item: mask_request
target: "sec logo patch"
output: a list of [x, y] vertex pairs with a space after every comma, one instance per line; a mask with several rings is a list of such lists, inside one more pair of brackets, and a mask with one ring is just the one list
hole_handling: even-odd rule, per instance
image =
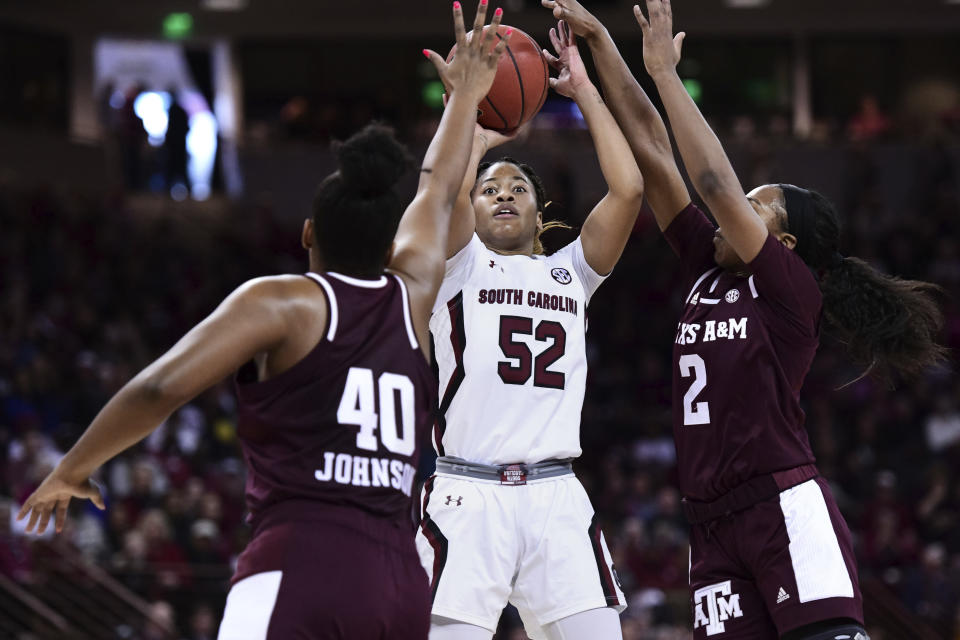
[[561, 284], [565, 285], [572, 282], [572, 277], [568, 270], [558, 267], [551, 270], [551, 274], [554, 279]]
[[740, 295], [739, 290], [735, 289], [731, 289], [726, 293], [725, 298], [726, 302], [730, 303], [734, 303], [739, 299]]

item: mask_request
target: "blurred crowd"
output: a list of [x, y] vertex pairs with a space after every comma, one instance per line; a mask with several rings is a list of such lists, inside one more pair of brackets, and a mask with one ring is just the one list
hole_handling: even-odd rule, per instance
[[[213, 308], [234, 287], [252, 276], [305, 270], [297, 225], [279, 222], [262, 209], [238, 202], [228, 216], [183, 220], [173, 216], [144, 216], [124, 197], [17, 188], [0, 182], [0, 529], [0, 572], [25, 584], [36, 578], [38, 548], [52, 540], [26, 538], [12, 516], [114, 392]], [[670, 411], [671, 344], [681, 299], [678, 263], [645, 212], [622, 261], [592, 301], [587, 349], [591, 367], [582, 425], [583, 458], [575, 466], [596, 507], [630, 604], [622, 619], [625, 639], [688, 638], [687, 535], [676, 486]], [[882, 382], [864, 376], [844, 359], [841, 347], [826, 336], [802, 394], [813, 449], [853, 532], [862, 579], [894, 595], [905, 615], [914, 614], [944, 638], [960, 638], [960, 384], [952, 362], [913, 381]], [[141, 444], [107, 465], [98, 476], [108, 495], [106, 512], [75, 502], [62, 541], [148, 601], [157, 619], [178, 629], [178, 638], [201, 640], [214, 638], [233, 562], [248, 540], [243, 503], [244, 468], [236, 444], [234, 396], [228, 379], [185, 406]], [[890, 210], [880, 198], [869, 147], [850, 153], [847, 184], [837, 203], [846, 216], [845, 253], [861, 256], [900, 276], [930, 280], [944, 287], [945, 341], [954, 351], [960, 344], [960, 204], [953, 156], [933, 145], [917, 150], [922, 160], [910, 165], [911, 210]], [[515, 615], [507, 614], [499, 638], [522, 638]], [[874, 638], [885, 638], [881, 621], [867, 621]]]

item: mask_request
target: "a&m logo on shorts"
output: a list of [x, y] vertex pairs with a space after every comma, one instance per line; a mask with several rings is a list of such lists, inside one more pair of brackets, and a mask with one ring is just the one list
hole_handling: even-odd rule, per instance
[[740, 295], [739, 290], [735, 289], [731, 289], [726, 293], [725, 298], [726, 302], [730, 303], [734, 303], [739, 299]]
[[724, 582], [700, 588], [694, 592], [694, 629], [705, 626], [706, 635], [711, 636], [725, 632], [724, 620], [743, 616], [739, 602], [739, 594], [732, 594], [731, 581]]
[[570, 273], [565, 269], [560, 267], [552, 268], [551, 275], [558, 283], [566, 285], [572, 281], [572, 277]]

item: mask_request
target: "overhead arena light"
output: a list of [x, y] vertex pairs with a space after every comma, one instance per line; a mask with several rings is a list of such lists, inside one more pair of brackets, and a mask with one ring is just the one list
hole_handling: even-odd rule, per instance
[[201, 8], [205, 10], [214, 11], [239, 11], [247, 8], [248, 4], [248, 0], [201, 0]]
[[742, 9], [757, 8], [763, 7], [770, 4], [770, 0], [724, 0], [725, 5], [730, 8]]

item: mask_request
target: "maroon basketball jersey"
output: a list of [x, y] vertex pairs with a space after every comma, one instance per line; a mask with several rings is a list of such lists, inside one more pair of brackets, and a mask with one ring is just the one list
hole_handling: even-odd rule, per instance
[[681, 492], [692, 500], [711, 501], [753, 477], [815, 461], [804, 426], [804, 414], [799, 405], [799, 393], [818, 346], [821, 294], [816, 280], [801, 258], [771, 235], [749, 267], [749, 277], [726, 272], [714, 263], [714, 227], [703, 213], [691, 203], [670, 225], [664, 235], [687, 269], [684, 307], [674, 340], [673, 371], [673, 413]]
[[297, 509], [322, 509], [328, 505], [355, 507], [368, 513], [400, 522], [410, 520], [412, 493], [420, 447], [429, 432], [437, 385], [415, 336], [405, 285], [397, 275], [387, 274], [376, 280], [362, 280], [331, 272], [306, 274], [323, 290], [329, 306], [328, 321], [323, 337], [311, 352], [291, 368], [266, 381], [258, 381], [252, 362], [241, 369], [237, 376], [238, 432], [248, 469], [246, 499], [254, 528], [271, 508], [283, 502], [297, 505]]

